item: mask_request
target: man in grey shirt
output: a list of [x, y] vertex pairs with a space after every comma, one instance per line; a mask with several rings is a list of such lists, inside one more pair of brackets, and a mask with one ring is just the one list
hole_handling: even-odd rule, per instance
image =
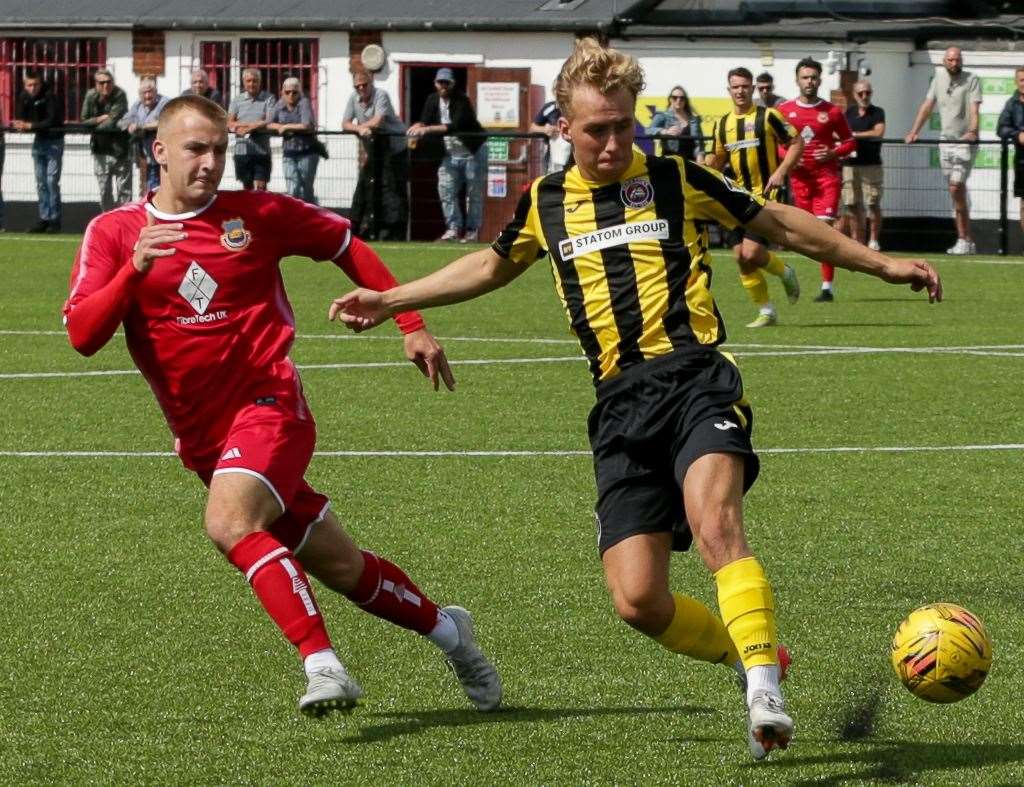
[[136, 158], [139, 165], [143, 196], [159, 186], [159, 167], [153, 156], [152, 145], [155, 140], [159, 117], [169, 99], [157, 92], [157, 82], [155, 76], [145, 75], [139, 81], [139, 99], [118, 122], [118, 127], [128, 132], [134, 141]]
[[954, 209], [954, 217], [959, 240], [947, 250], [947, 254], [963, 255], [976, 253], [976, 245], [972, 239], [966, 183], [976, 156], [979, 127], [979, 109], [982, 99], [980, 81], [976, 75], [963, 70], [962, 50], [952, 45], [944, 52], [943, 67], [936, 72], [905, 141], [911, 143], [917, 140], [921, 129], [934, 108], [938, 108], [940, 119], [940, 166], [946, 178]]
[[274, 97], [261, 88], [261, 74], [257, 69], [247, 68], [241, 73], [244, 92], [232, 99], [228, 112], [228, 129], [235, 134], [234, 160], [236, 179], [242, 183], [244, 190], [266, 191], [271, 172], [271, 161], [270, 138], [266, 128], [275, 103]]
[[[366, 153], [360, 171], [353, 202], [351, 219], [357, 233], [365, 237], [372, 225], [373, 199], [373, 176], [376, 163], [373, 156], [379, 152], [382, 158], [379, 164], [382, 177], [382, 216], [378, 217], [378, 238], [404, 239], [406, 235], [407, 213], [406, 186], [407, 182], [406, 125], [398, 118], [387, 92], [374, 86], [371, 74], [363, 69], [353, 73], [354, 92], [350, 95], [342, 117], [342, 129], [359, 134]], [[391, 134], [387, 140], [374, 139], [375, 134]]]

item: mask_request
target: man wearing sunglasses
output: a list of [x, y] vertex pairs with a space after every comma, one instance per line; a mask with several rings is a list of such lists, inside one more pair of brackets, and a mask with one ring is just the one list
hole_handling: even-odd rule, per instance
[[856, 141], [856, 152], [844, 162], [842, 200], [846, 212], [842, 219], [844, 232], [860, 242], [864, 242], [874, 251], [880, 250], [879, 238], [882, 220], [880, 206], [883, 190], [883, 173], [881, 157], [881, 141], [885, 132], [885, 113], [883, 109], [872, 104], [873, 90], [870, 81], [862, 80], [855, 83], [853, 90], [856, 103], [846, 109], [846, 118]]
[[131, 139], [127, 132], [119, 128], [118, 123], [128, 112], [128, 102], [126, 92], [116, 85], [111, 71], [104, 68], [97, 71], [94, 77], [94, 87], [86, 94], [80, 116], [82, 123], [94, 127], [90, 140], [90, 148], [94, 162], [94, 172], [99, 186], [101, 210], [105, 212], [130, 201], [132, 180]]

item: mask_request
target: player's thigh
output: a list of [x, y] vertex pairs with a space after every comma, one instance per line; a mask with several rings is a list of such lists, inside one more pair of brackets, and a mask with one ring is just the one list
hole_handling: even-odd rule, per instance
[[332, 511], [328, 510], [320, 521], [311, 528], [308, 536], [298, 551], [297, 556], [305, 569], [327, 586], [336, 591], [346, 593], [354, 589], [363, 571], [364, 561], [361, 550], [354, 541], [341, 526], [337, 518]]
[[813, 213], [813, 200], [814, 188], [812, 183], [807, 178], [794, 176], [790, 178], [790, 186], [793, 205], [805, 211]]
[[214, 476], [211, 480], [204, 519], [207, 532], [214, 543], [223, 551], [227, 552], [246, 535], [266, 528], [282, 514], [280, 502], [263, 481], [251, 475], [233, 473]]
[[689, 465], [682, 480], [683, 495], [686, 514], [691, 530], [698, 545], [713, 538], [742, 536], [742, 500], [746, 470], [745, 454], [736, 453], [714, 452], [701, 455]]
[[827, 221], [832, 221], [837, 217], [841, 186], [841, 179], [837, 176], [827, 176], [819, 179], [816, 185], [816, 189], [812, 198], [812, 211], [817, 218]]
[[603, 552], [602, 559], [606, 583], [616, 608], [619, 612], [628, 614], [635, 609], [649, 607], [662, 600], [669, 591], [668, 577], [673, 535], [669, 532], [651, 533], [637, 533], [618, 542]]

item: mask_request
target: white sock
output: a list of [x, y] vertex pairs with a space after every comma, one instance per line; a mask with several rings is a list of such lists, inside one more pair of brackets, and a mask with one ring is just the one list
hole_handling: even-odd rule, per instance
[[755, 691], [766, 690], [776, 695], [780, 695], [779, 680], [779, 667], [775, 665], [760, 665], [747, 669], [747, 700], [748, 706]]
[[329, 648], [311, 654], [304, 659], [303, 666], [307, 677], [311, 677], [313, 673], [325, 669], [344, 669], [334, 650]]
[[764, 315], [771, 316], [776, 316], [776, 311], [774, 307], [771, 303], [769, 303], [759, 308], [759, 313]]
[[450, 653], [458, 647], [460, 642], [458, 629], [453, 619], [443, 610], [439, 609], [437, 623], [430, 633], [426, 635], [428, 639], [446, 653]]
[[825, 291], [831, 291], [832, 289], [832, 282], [822, 282], [821, 290]]

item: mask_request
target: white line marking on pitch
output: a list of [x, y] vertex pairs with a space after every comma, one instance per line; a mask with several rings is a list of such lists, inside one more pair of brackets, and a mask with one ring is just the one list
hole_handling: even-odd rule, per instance
[[[315, 451], [314, 456], [328, 458], [360, 457], [369, 458], [487, 457], [564, 457], [591, 456], [591, 452], [586, 450], [475, 450], [453, 451], [434, 450], [424, 451], [372, 451]], [[757, 449], [758, 454], [788, 455], [793, 454], [848, 453], [899, 453], [977, 451], [1024, 451], [1024, 442], [1011, 444], [924, 446], [856, 446], [822, 447], [766, 448]], [[31, 458], [170, 458], [177, 456], [172, 452], [142, 451], [0, 451], [0, 457]]]

